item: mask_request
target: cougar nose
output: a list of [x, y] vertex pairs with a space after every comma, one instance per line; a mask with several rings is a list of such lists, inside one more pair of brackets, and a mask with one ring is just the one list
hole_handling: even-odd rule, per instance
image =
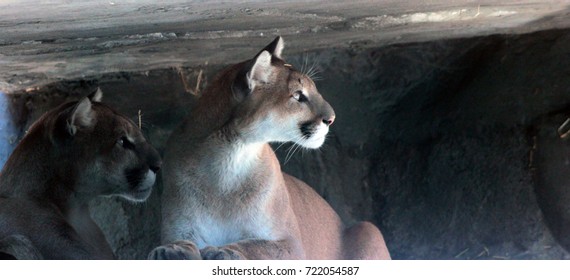
[[323, 123], [324, 123], [329, 126], [332, 125], [333, 121], [334, 123], [335, 117], [334, 115], [332, 116], [331, 117], [327, 119], [323, 119]]
[[155, 173], [156, 173], [160, 170], [162, 163], [162, 161], [158, 161], [158, 162], [150, 164], [149, 166], [149, 170], [150, 169]]

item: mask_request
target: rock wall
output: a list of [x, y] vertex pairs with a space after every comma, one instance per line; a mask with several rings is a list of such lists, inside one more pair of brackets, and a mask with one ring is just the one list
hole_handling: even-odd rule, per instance
[[[328, 200], [346, 222], [369, 220], [380, 226], [394, 259], [568, 259], [570, 255], [559, 244], [569, 248], [565, 239], [568, 196], [565, 191], [567, 162], [566, 143], [557, 136], [556, 129], [566, 118], [566, 108], [570, 103], [570, 54], [570, 33], [566, 30], [552, 30], [523, 35], [499, 35], [370, 48], [365, 44], [352, 44], [348, 47], [287, 55], [288, 61], [295, 65], [310, 64], [321, 70], [317, 87], [337, 112], [337, 118], [326, 144], [319, 150], [298, 150], [287, 144], [277, 150], [284, 170], [306, 181]], [[176, 68], [151, 71], [107, 74], [78, 80], [58, 82], [32, 91], [10, 94], [9, 110], [20, 134], [42, 113], [66, 100], [75, 100], [99, 85], [104, 92], [104, 101], [136, 120], [140, 109], [145, 134], [161, 151], [170, 132], [192, 108], [196, 98], [195, 91], [207, 85], [208, 80], [225, 65], [196, 65], [190, 68]], [[101, 198], [92, 203], [93, 216], [102, 227], [118, 256], [125, 259], [142, 258], [159, 242], [161, 184], [157, 184], [156, 190], [147, 203], [133, 205], [114, 198]], [[197, 77], [202, 70], [201, 84], [196, 88]]]

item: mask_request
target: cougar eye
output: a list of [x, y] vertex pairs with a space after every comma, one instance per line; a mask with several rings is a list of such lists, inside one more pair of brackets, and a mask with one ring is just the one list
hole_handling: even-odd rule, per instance
[[119, 145], [126, 149], [134, 150], [135, 146], [135, 144], [130, 141], [126, 136], [123, 136], [117, 141], [118, 145]]
[[300, 102], [306, 102], [308, 100], [306, 96], [304, 95], [302, 91], [298, 90], [293, 93], [293, 98]]

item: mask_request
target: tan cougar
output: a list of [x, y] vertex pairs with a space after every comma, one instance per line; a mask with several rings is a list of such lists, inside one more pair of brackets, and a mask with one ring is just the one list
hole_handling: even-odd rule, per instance
[[161, 163], [159, 154], [144, 138], [139, 128], [130, 120], [100, 102], [102, 93], [98, 91], [89, 98], [85, 97], [77, 102], [66, 103], [46, 113], [34, 123], [11, 155], [0, 173], [0, 258], [14, 259], [113, 259], [114, 255], [101, 230], [91, 218], [87, 202], [98, 196], [117, 195], [132, 201], [145, 201], [150, 194]]
[[170, 137], [165, 154], [163, 173], [164, 191], [162, 199], [162, 246], [155, 248], [149, 255], [149, 259], [389, 259], [390, 255], [380, 232], [372, 223], [364, 222], [346, 228], [332, 208], [311, 188], [301, 181], [283, 172], [269, 142], [294, 142], [306, 148], [320, 148], [336, 116], [333, 109], [321, 96], [312, 80], [281, 59], [283, 40], [279, 36], [252, 59], [232, 66], [222, 71], [206, 90], [191, 114]]

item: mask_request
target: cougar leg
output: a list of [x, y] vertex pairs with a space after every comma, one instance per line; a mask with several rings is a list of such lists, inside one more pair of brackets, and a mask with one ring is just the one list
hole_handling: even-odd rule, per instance
[[207, 247], [200, 251], [204, 259], [220, 260], [225, 259], [237, 259], [260, 260], [281, 260], [304, 259], [305, 255], [299, 243], [291, 239], [286, 239], [277, 241], [273, 241], [257, 239], [247, 239], [234, 243], [219, 247]]
[[376, 226], [369, 222], [361, 222], [346, 229], [345, 228], [343, 239], [344, 259], [384, 259], [386, 260], [391, 259], [390, 254], [380, 231]]

